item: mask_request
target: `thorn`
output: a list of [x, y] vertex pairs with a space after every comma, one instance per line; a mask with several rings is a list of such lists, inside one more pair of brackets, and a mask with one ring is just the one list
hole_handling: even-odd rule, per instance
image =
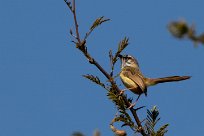
[[140, 122], [142, 123], [147, 119], [144, 119]]
[[137, 111], [147, 106], [142, 106], [135, 109], [135, 111]]
[[70, 9], [72, 12], [73, 10], [71, 4], [72, 3], [67, 0], [64, 0], [67, 5]]
[[71, 29], [70, 30], [70, 34], [73, 35], [73, 33]]
[[138, 101], [141, 95], [139, 95], [136, 100], [136, 103]]
[[70, 42], [77, 44], [77, 42], [73, 41]]
[[77, 39], [77, 36], [72, 33], [73, 34], [70, 33], [72, 37], [75, 37], [73, 38]]
[[110, 76], [113, 77], [113, 71], [111, 71]]

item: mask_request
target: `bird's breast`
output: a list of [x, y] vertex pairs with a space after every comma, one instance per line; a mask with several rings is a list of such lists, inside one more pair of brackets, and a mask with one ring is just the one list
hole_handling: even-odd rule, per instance
[[121, 80], [126, 88], [130, 90], [134, 93], [136, 94], [140, 94], [141, 93], [138, 89], [139, 86], [132, 80], [123, 74], [123, 72], [121, 72], [120, 75]]

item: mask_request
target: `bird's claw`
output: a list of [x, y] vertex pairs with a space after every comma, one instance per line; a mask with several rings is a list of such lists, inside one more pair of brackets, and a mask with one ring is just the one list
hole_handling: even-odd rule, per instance
[[135, 103], [131, 103], [129, 107], [127, 108], [129, 109], [133, 108], [136, 104], [136, 101]]
[[120, 95], [124, 94], [125, 90], [121, 90], [119, 93], [119, 95]]

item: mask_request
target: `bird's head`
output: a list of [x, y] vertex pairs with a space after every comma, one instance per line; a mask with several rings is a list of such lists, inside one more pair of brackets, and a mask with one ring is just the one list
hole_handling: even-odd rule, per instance
[[124, 69], [122, 68], [129, 66], [127, 67], [131, 67], [134, 68], [139, 69], [139, 65], [137, 60], [133, 57], [130, 55], [121, 55], [117, 56], [121, 59], [121, 69]]

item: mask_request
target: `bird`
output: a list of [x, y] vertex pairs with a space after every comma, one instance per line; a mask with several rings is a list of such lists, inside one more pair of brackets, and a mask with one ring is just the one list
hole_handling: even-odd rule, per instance
[[153, 86], [159, 84], [159, 83], [172, 82], [180, 81], [189, 79], [192, 77], [190, 76], [173, 76], [158, 78], [149, 78], [144, 76], [140, 70], [138, 61], [133, 56], [129, 55], [123, 55], [119, 54], [118, 57], [120, 58], [121, 62], [121, 70], [119, 74], [120, 77], [122, 82], [127, 89], [125, 90], [129, 90], [131, 91], [135, 94], [139, 95], [137, 99], [138, 100], [140, 96], [140, 95], [145, 94], [146, 97], [147, 95], [147, 89], [149, 86]]

